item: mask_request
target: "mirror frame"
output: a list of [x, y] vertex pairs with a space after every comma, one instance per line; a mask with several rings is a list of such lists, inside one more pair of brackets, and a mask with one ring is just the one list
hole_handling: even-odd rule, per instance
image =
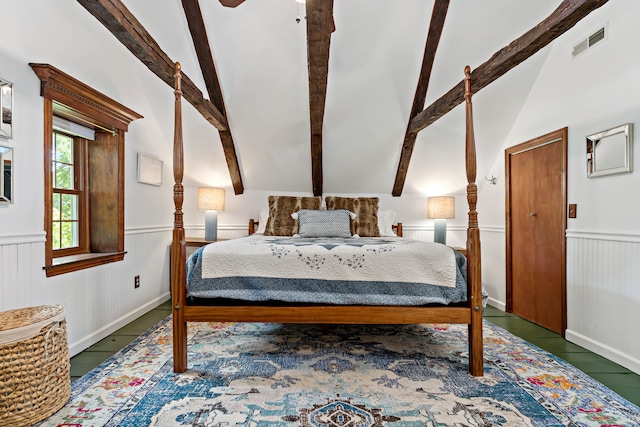
[[[0, 204], [6, 204], [13, 203], [14, 185], [13, 186], [14, 181], [13, 177], [14, 173], [13, 148], [5, 146], [0, 146], [0, 163], [2, 171], [0, 178]], [[9, 193], [8, 198], [5, 192], [5, 161], [8, 159], [10, 163], [8, 173], [9, 171]]]
[[8, 139], [12, 138], [13, 128], [12, 123], [13, 101], [13, 84], [5, 80], [0, 78], [0, 138]]
[[[633, 144], [633, 123], [626, 123], [626, 124], [593, 134], [586, 137], [587, 163], [587, 178], [632, 172]], [[604, 169], [598, 168], [597, 155], [597, 145], [603, 143], [612, 138], [619, 138], [624, 136], [624, 145], [623, 158], [618, 159], [615, 166]]]

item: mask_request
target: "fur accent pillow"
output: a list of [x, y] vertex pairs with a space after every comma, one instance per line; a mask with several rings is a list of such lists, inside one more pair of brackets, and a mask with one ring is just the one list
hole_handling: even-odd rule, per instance
[[268, 196], [269, 206], [269, 217], [267, 221], [264, 233], [265, 236], [291, 236], [297, 233], [297, 221], [292, 218], [291, 214], [302, 209], [306, 209], [319, 210], [321, 202], [321, 197], [306, 197], [284, 196]]
[[352, 234], [356, 234], [362, 237], [380, 237], [380, 232], [378, 226], [378, 211], [379, 197], [369, 197], [351, 198], [331, 196], [325, 198], [326, 205], [328, 210], [343, 209], [347, 210], [356, 214], [356, 219], [351, 221], [351, 230]]

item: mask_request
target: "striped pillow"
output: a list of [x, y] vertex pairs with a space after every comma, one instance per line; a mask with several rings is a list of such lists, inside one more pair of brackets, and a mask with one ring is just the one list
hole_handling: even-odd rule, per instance
[[298, 220], [299, 229], [298, 234], [302, 237], [351, 237], [351, 220], [356, 218], [354, 214], [346, 210], [306, 210], [304, 209], [292, 214], [292, 217]]

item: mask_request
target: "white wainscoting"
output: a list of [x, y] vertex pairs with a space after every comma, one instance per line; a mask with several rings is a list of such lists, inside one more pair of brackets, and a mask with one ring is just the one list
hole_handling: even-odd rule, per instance
[[[47, 279], [42, 269], [44, 262], [44, 235], [0, 236], [0, 311], [35, 305], [62, 304], [67, 312], [69, 344], [72, 355], [98, 341], [169, 298], [169, 247], [171, 240], [171, 227], [146, 227], [126, 230], [125, 247], [127, 254], [124, 261], [53, 277]], [[635, 339], [640, 318], [640, 235], [567, 231], [567, 276], [568, 322], [567, 339], [606, 357], [640, 374], [640, 340]], [[482, 247], [483, 282], [490, 295], [490, 303], [498, 308], [504, 309], [505, 295], [505, 232], [503, 227], [481, 227]], [[404, 236], [421, 240], [433, 240], [432, 227], [406, 226]], [[221, 226], [218, 234], [223, 238], [234, 238], [246, 235], [246, 225]], [[448, 242], [453, 246], [464, 246], [465, 226], [449, 227]], [[187, 227], [187, 234], [196, 235], [204, 229], [200, 226]], [[141, 275], [141, 287], [134, 289], [134, 275]]]
[[[47, 278], [42, 268], [44, 264], [44, 235], [0, 237], [0, 311], [39, 305], [62, 304], [66, 313], [68, 338], [71, 356], [97, 342], [146, 312], [169, 299], [169, 247], [172, 230], [168, 227], [148, 227], [139, 229], [127, 229], [125, 235], [125, 249], [127, 253], [123, 261]], [[140, 275], [141, 285], [138, 289], [134, 288], [134, 275]]]
[[640, 234], [615, 234], [578, 231], [567, 231], [567, 285], [568, 319], [567, 339], [592, 351], [610, 359], [631, 370], [640, 374], [640, 341], [637, 327], [640, 323]]
[[487, 226], [489, 227], [481, 227], [482, 279], [483, 283], [483, 287], [489, 295], [488, 304], [505, 312], [506, 308], [506, 245], [505, 240], [506, 232], [504, 227]]

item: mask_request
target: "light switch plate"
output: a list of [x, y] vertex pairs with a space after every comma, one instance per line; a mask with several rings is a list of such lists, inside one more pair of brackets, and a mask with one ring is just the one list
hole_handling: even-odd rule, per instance
[[568, 214], [569, 218], [576, 218], [577, 212], [577, 204], [569, 204], [569, 212]]

